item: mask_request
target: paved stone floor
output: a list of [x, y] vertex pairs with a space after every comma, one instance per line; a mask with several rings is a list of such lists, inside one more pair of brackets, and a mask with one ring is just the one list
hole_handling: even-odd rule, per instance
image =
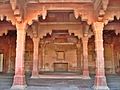
[[[43, 79], [45, 78], [39, 79], [31, 79], [29, 75], [28, 74], [26, 78], [27, 82], [27, 86], [28, 85], [26, 89], [24, 90], [93, 90], [92, 88], [94, 81], [94, 76], [92, 75], [90, 80], [76, 79], [49, 79], [51, 78], [47, 79]], [[7, 74], [0, 74], [0, 90], [10, 90], [10, 88], [12, 85], [12, 83], [13, 75]], [[111, 90], [120, 90], [120, 75], [107, 75], [107, 79], [108, 85], [110, 89]]]

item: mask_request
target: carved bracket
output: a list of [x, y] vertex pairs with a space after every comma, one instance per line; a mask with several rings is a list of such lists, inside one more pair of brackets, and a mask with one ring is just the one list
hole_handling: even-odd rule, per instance
[[7, 15], [3, 14], [5, 15], [1, 14], [0, 15], [0, 20], [3, 21], [5, 16], [6, 18], [6, 19], [9, 23], [9, 21], [13, 24], [11, 25], [15, 25], [16, 22], [14, 16], [10, 14], [5, 14]]
[[26, 16], [26, 20], [30, 26], [31, 24], [32, 26], [32, 24], [34, 20], [37, 21], [38, 21], [38, 16], [42, 16], [43, 19], [46, 19], [47, 13], [47, 8], [46, 10], [44, 6], [42, 10], [37, 10], [30, 12], [33, 14], [29, 16], [29, 15]]
[[76, 19], [79, 17], [81, 17], [82, 21], [86, 21], [89, 25], [93, 23], [94, 17], [93, 18], [93, 13], [84, 9], [79, 10], [81, 9], [76, 9], [75, 8], [74, 13]]
[[8, 29], [6, 28], [1, 28], [0, 32], [0, 36], [3, 36], [3, 34], [7, 35], [8, 31]]

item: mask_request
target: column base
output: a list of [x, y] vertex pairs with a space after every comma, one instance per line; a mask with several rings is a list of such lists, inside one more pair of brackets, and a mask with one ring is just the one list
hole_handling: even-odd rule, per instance
[[95, 90], [110, 90], [107, 85], [106, 77], [104, 76], [95, 76], [95, 83], [93, 87]]
[[38, 75], [32, 75], [31, 78], [33, 79], [40, 78], [40, 76]]
[[91, 77], [89, 76], [82, 76], [82, 79], [91, 79]]
[[88, 69], [84, 69], [83, 72], [82, 80], [83, 79], [91, 79], [89, 75], [89, 70]]
[[28, 86], [26, 85], [14, 85], [9, 89], [12, 90], [26, 90], [24, 89]]
[[107, 87], [109, 86], [93, 86], [93, 89], [96, 90], [111, 90]]
[[37, 71], [33, 71], [32, 74], [31, 78], [39, 78], [39, 73]]
[[13, 84], [11, 88], [13, 90], [23, 90], [27, 87], [25, 79], [25, 75], [15, 75], [14, 77]]
[[13, 82], [13, 86], [26, 86], [25, 75], [15, 75], [14, 78]]

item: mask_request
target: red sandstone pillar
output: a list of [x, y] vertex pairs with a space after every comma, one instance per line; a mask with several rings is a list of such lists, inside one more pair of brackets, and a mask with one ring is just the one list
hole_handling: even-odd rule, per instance
[[84, 36], [83, 38], [82, 36], [83, 49], [83, 79], [90, 79], [88, 65], [88, 38], [89, 40], [88, 36]]
[[16, 24], [17, 32], [17, 38], [16, 53], [15, 68], [15, 73], [14, 77], [13, 84], [12, 88], [25, 88], [26, 86], [26, 84], [24, 72], [24, 58], [25, 44], [26, 30], [25, 32], [26, 25], [23, 23], [19, 24]]
[[77, 67], [80, 73], [81, 73], [82, 68], [81, 67], [81, 47], [80, 40], [77, 45], [76, 43], [77, 48], [77, 52], [76, 50], [77, 56]]
[[95, 43], [96, 57], [96, 73], [94, 87], [95, 90], [109, 90], [108, 86], [107, 85], [105, 73], [104, 64], [104, 55], [103, 40], [103, 29], [104, 25], [103, 22], [96, 22], [92, 25], [94, 26], [95, 38]]
[[38, 62], [39, 56], [38, 52], [39, 54], [39, 40], [41, 39], [37, 38], [33, 38], [34, 47], [33, 60], [33, 67], [32, 74], [31, 78], [39, 78], [39, 74], [38, 67], [39, 63]]

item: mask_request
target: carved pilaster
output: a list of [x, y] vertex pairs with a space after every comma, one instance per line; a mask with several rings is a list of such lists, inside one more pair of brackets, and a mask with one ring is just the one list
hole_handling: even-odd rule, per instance
[[107, 85], [105, 74], [104, 63], [104, 55], [103, 40], [103, 28], [104, 26], [103, 22], [96, 22], [93, 24], [95, 36], [95, 43], [96, 57], [96, 73], [94, 87], [95, 90], [109, 90], [108, 86]]

